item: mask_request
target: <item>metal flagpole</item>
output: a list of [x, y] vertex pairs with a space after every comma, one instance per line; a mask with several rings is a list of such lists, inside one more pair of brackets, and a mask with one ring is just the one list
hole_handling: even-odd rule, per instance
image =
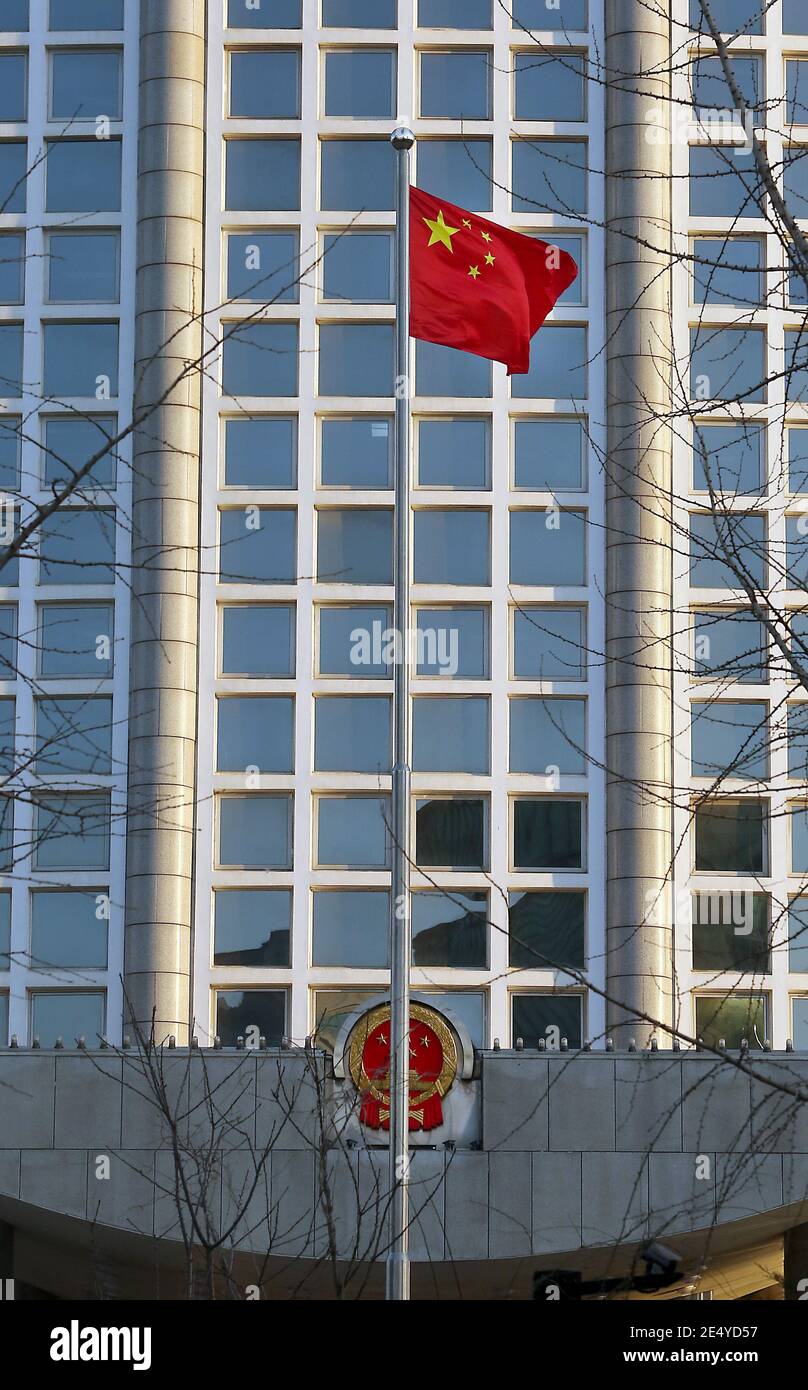
[[409, 379], [409, 219], [410, 153], [415, 141], [414, 133], [403, 124], [394, 131], [390, 140], [397, 152], [396, 323], [395, 514], [394, 628], [397, 634], [394, 673], [394, 762], [392, 776], [392, 808], [393, 850], [390, 947], [391, 969], [391, 1002], [390, 1057], [391, 1074], [389, 1159], [390, 1163], [391, 1222], [390, 1245], [386, 1263], [386, 1299], [405, 1302], [410, 1296], [409, 1239], [409, 1036], [411, 932], [409, 887], [410, 795], [409, 736], [410, 619], [409, 601], [410, 384]]

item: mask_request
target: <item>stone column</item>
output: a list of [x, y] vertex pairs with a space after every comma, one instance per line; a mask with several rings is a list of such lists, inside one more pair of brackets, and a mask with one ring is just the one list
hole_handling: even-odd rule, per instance
[[198, 533], [201, 377], [197, 369], [182, 373], [201, 356], [205, 79], [205, 0], [141, 0], [135, 408], [148, 414], [135, 435], [134, 466], [128, 828], [125, 939], [125, 1020], [150, 1033], [153, 1016], [157, 1041], [174, 1034], [181, 1043], [189, 1034], [198, 623]]
[[608, 437], [606, 521], [607, 657], [607, 990], [618, 1002], [607, 1006], [608, 1027], [619, 1043], [647, 1041], [654, 1027], [632, 1020], [640, 1010], [663, 1022], [671, 1019], [671, 740], [672, 718], [671, 635], [672, 572], [669, 494], [672, 482], [672, 437], [669, 425], [672, 356], [670, 247], [672, 218], [669, 0], [606, 0], [606, 41], [607, 403]]

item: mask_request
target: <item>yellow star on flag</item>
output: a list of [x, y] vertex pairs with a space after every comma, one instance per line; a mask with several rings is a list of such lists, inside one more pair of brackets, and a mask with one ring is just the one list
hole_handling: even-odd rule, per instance
[[488, 244], [492, 241], [492, 235], [484, 231], [480, 233], [482, 237]]
[[485, 261], [488, 266], [493, 266], [495, 262], [495, 256], [490, 252], [486, 254]]
[[480, 275], [480, 271], [478, 266], [470, 266], [469, 271], [469, 275], [472, 279], [476, 280]]
[[438, 243], [445, 245], [453, 253], [452, 236], [458, 233], [460, 229], [448, 226], [445, 221], [443, 211], [439, 210], [437, 219], [433, 220], [425, 217], [423, 219], [431, 233], [428, 248]]
[[470, 220], [463, 218], [463, 226], [468, 228], [470, 231], [472, 228], [472, 224]]

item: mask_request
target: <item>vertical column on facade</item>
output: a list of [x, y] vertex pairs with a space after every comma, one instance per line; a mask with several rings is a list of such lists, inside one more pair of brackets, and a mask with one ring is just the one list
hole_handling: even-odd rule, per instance
[[198, 621], [198, 524], [200, 449], [200, 382], [202, 282], [205, 77], [205, 0], [141, 0], [135, 408], [140, 420], [134, 444], [129, 780], [125, 958], [126, 1016], [148, 1035], [153, 1021], [158, 1042], [173, 1033], [186, 1042], [189, 1029]]
[[606, 0], [607, 407], [608, 437], [606, 522], [607, 646], [607, 990], [613, 1001], [607, 1007], [608, 1028], [619, 1043], [645, 1040], [656, 1030], [639, 1015], [670, 1022], [672, 1007], [671, 858], [671, 620], [672, 586], [670, 496], [672, 480], [671, 384], [673, 351], [670, 286], [671, 217], [670, 0]]

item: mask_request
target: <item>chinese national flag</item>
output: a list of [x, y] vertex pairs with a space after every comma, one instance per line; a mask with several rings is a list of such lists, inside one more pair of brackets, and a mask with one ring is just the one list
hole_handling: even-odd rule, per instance
[[571, 256], [555, 246], [502, 227], [412, 186], [410, 193], [410, 272], [411, 294], [410, 333], [414, 338], [451, 347], [505, 363], [510, 374], [529, 371], [530, 342], [565, 289], [576, 279], [579, 270]]

